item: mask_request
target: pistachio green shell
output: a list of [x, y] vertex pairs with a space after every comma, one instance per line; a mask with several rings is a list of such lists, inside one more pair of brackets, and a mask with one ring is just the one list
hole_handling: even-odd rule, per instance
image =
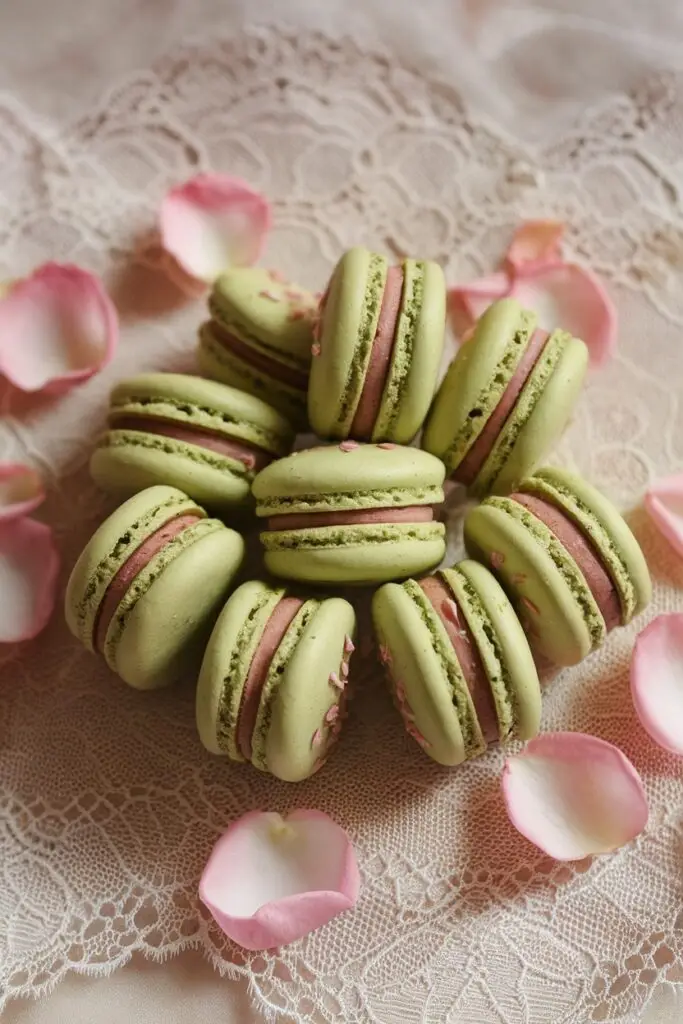
[[227, 601], [217, 620], [203, 656], [196, 692], [196, 721], [200, 738], [206, 749], [215, 754], [226, 754], [234, 761], [245, 761], [237, 745], [236, 728], [243, 690], [250, 666], [268, 620], [285, 591], [259, 581], [248, 581], [237, 588]]
[[437, 615], [429, 612], [423, 613], [406, 587], [395, 583], [388, 583], [376, 591], [372, 603], [372, 617], [379, 644], [390, 654], [389, 670], [394, 689], [402, 687], [406, 702], [414, 717], [414, 725], [425, 741], [424, 750], [436, 761], [445, 765], [457, 765], [466, 759], [466, 740], [463, 734], [459, 713], [453, 698], [453, 677], [459, 677], [461, 693], [464, 684], [453, 648]]
[[[533, 312], [523, 309], [516, 299], [503, 299], [492, 304], [479, 319], [474, 335], [458, 351], [433, 402], [424, 430], [422, 447], [443, 459], [449, 475], [454, 473], [481, 434], [509, 384], [536, 328], [537, 318]], [[559, 329], [553, 333], [522, 389], [489, 455], [470, 488], [472, 495], [483, 499], [488, 493], [508, 494], [540, 462], [562, 434], [569, 420], [583, 383], [588, 363], [588, 352], [584, 342]]]
[[268, 516], [289, 513], [438, 503], [443, 500], [444, 465], [439, 460], [420, 449], [397, 446], [388, 449], [375, 445], [359, 445], [348, 451], [336, 445], [297, 452], [268, 466], [257, 475], [252, 488], [257, 504], [257, 516]]
[[[263, 268], [238, 268], [227, 272], [216, 281], [209, 300], [211, 317], [261, 355], [307, 375], [310, 366], [314, 324], [317, 320], [317, 300], [313, 294], [297, 285], [277, 280], [278, 276]], [[269, 373], [253, 366], [227, 350], [215, 336], [210, 321], [200, 327], [198, 360], [201, 371], [214, 379], [234, 386], [265, 400], [279, 410], [299, 429], [307, 426], [306, 390], [289, 385], [280, 380], [276, 371]]]
[[466, 516], [464, 531], [467, 554], [486, 565], [496, 565], [495, 571], [528, 633], [534, 649], [558, 665], [570, 665], [578, 663], [600, 644], [605, 634], [604, 622], [585, 580], [571, 556], [544, 525], [514, 501], [504, 498], [490, 498]]
[[[402, 690], [404, 704], [411, 714], [418, 733], [424, 740], [423, 748], [433, 758], [443, 764], [454, 765], [483, 752], [486, 745], [457, 655], [439, 616], [415, 581], [409, 580], [402, 584], [386, 584], [375, 593], [372, 606], [373, 621], [395, 692]], [[471, 631], [494, 696], [501, 742], [516, 738], [529, 739], [538, 733], [541, 705], [540, 684], [529, 645], [512, 607], [500, 585], [485, 567], [473, 561], [465, 560], [439, 574], [452, 592]]]
[[461, 345], [450, 365], [430, 409], [423, 436], [422, 447], [445, 461], [449, 475], [454, 472], [479, 435], [498, 404], [522, 357], [538, 321], [534, 313], [523, 309], [517, 300], [510, 298], [493, 303], [482, 315], [471, 338]]
[[355, 246], [341, 257], [329, 281], [320, 329], [320, 354], [312, 360], [308, 394], [308, 417], [312, 428], [318, 436], [343, 438], [348, 436], [361, 393], [379, 317], [388, 268], [387, 258]]
[[[106, 638], [105, 651], [108, 663], [129, 685], [141, 689], [150, 689], [168, 685], [184, 675], [196, 675], [213, 625], [232, 587], [233, 580], [241, 566], [244, 555], [244, 542], [240, 535], [216, 520], [207, 520], [214, 528], [189, 545], [158, 574], [151, 577], [148, 588], [133, 605], [126, 608], [124, 624], [118, 635], [111, 636], [121, 612], [117, 612]], [[183, 533], [191, 534], [192, 527]]]
[[588, 537], [599, 553], [619, 594], [622, 611], [622, 623], [626, 624], [647, 607], [651, 599], [652, 587], [649, 570], [640, 546], [620, 513], [604, 495], [580, 477], [558, 468], [545, 467], [519, 485], [522, 491], [537, 495], [560, 507]]
[[119, 508], [98, 528], [74, 566], [67, 587], [64, 607], [69, 628], [92, 652], [97, 611], [113, 578], [142, 542], [169, 521], [181, 515], [195, 515], [199, 519], [162, 548], [135, 577], [119, 604], [107, 631], [103, 654], [109, 666], [134, 688], [150, 689], [169, 684], [183, 674], [198, 669], [203, 645], [244, 557], [243, 537], [217, 520], [207, 519], [204, 510], [175, 488], [160, 486], [141, 491]]
[[[296, 284], [275, 279], [277, 275], [264, 268], [250, 267], [229, 270], [216, 280], [209, 301], [210, 313], [229, 330], [267, 355], [297, 369], [306, 371], [311, 363], [312, 328], [317, 314], [317, 300], [313, 293]], [[306, 314], [303, 318], [293, 319], [292, 312], [296, 310], [303, 310]]]
[[[349, 661], [344, 644], [355, 637], [355, 615], [351, 604], [339, 598], [311, 598], [304, 601], [275, 652], [264, 684], [252, 739], [252, 761], [255, 766], [286, 781], [298, 781], [309, 776], [320, 767], [339, 731], [342, 716], [341, 708], [336, 722], [325, 721], [331, 707], [345, 703], [343, 691], [330, 681], [331, 673], [342, 679], [341, 661]], [[196, 693], [197, 726], [203, 744], [213, 753], [226, 753], [234, 760], [244, 760], [237, 746], [236, 731], [242, 693], [251, 663], [270, 615], [286, 591], [258, 581], [249, 581], [236, 590], [219, 616], [204, 655]]]
[[293, 440], [293, 428], [283, 416], [260, 399], [215, 382], [181, 374], [151, 373], [121, 381], [112, 391], [110, 415], [114, 417], [135, 417], [143, 420], [139, 429], [117, 429], [116, 423], [101, 437], [90, 460], [90, 472], [96, 483], [109, 493], [123, 498], [154, 484], [167, 484], [177, 487], [210, 508], [222, 511], [251, 504], [250, 485], [255, 474], [240, 461], [195, 444], [144, 431], [144, 420], [156, 418], [182, 426], [209, 431], [217, 436], [253, 444], [275, 456], [288, 454]]
[[445, 553], [445, 528], [442, 523], [431, 522], [419, 524], [388, 524], [330, 527], [306, 530], [265, 532], [261, 534], [266, 568], [276, 576], [306, 582], [325, 584], [368, 585], [427, 572], [439, 564]]
[[584, 342], [560, 330], [552, 335], [520, 394], [510, 415], [489, 456], [470, 489], [475, 496], [482, 497], [489, 493], [504, 494], [511, 492], [526, 475], [531, 472], [554, 446], [564, 432], [580, 393], [588, 366], [588, 351]]
[[288, 420], [268, 403], [241, 390], [213, 381], [190, 375], [167, 373], [147, 373], [121, 381], [112, 389], [110, 404], [111, 413], [120, 416], [153, 417], [213, 432], [220, 437], [245, 441], [278, 456], [286, 455], [290, 450], [294, 432]]
[[[321, 322], [319, 355], [312, 362], [308, 398], [308, 413], [311, 426], [321, 438], [344, 438], [350, 436], [353, 420], [363, 388], [379, 319], [388, 268], [387, 258], [357, 246], [342, 256], [331, 277]], [[404, 281], [391, 362], [371, 439], [409, 443], [421, 427], [435, 390], [445, 331], [445, 284], [441, 268], [433, 262], [408, 259], [403, 262]]]
[[173, 487], [157, 486], [140, 492], [116, 509], [98, 528], [80, 555], [70, 575], [65, 594], [65, 617], [70, 630], [89, 650], [93, 651], [93, 633], [98, 608], [111, 581], [118, 571], [146, 537], [153, 533], [171, 519], [188, 514], [204, 518], [207, 513], [184, 493]]
[[198, 446], [158, 435], [128, 430], [110, 430], [103, 437], [91, 457], [89, 466], [91, 477], [102, 489], [119, 498], [123, 498], [155, 484], [171, 483], [211, 509], [221, 513], [236, 507], [247, 507], [251, 505], [251, 482], [255, 476], [239, 460], [231, 459]]
[[279, 411], [295, 428], [303, 430], [308, 427], [307, 410], [307, 392], [301, 389], [286, 383], [275, 376], [253, 366], [227, 350], [215, 336], [212, 327], [211, 320], [200, 326], [197, 360], [200, 371], [214, 380], [241, 390], [269, 404]]
[[404, 285], [390, 369], [372, 436], [373, 441], [389, 440], [403, 444], [409, 444], [420, 429], [427, 414], [435, 391], [445, 336], [446, 292], [443, 270], [435, 262], [406, 259], [403, 264]]
[[468, 559], [441, 573], [456, 597], [474, 637], [491, 687], [497, 711], [501, 743], [513, 738], [525, 740], [533, 738], [539, 732], [541, 709], [541, 691], [536, 667], [526, 636], [511, 604], [501, 586], [491, 572], [479, 563]]
[[[307, 778], [320, 766], [334, 742], [340, 727], [345, 701], [339, 689], [330, 682], [332, 672], [340, 678], [346, 640], [355, 640], [356, 622], [353, 606], [341, 598], [330, 598], [313, 604], [310, 615], [306, 617], [306, 604], [292, 624], [291, 653], [285, 652], [282, 672], [278, 671], [280, 664], [274, 664], [267, 680], [253, 738], [254, 749], [253, 760], [256, 765], [285, 781], [294, 782]], [[335, 723], [328, 723], [325, 718], [334, 705], [340, 705], [339, 717]]]

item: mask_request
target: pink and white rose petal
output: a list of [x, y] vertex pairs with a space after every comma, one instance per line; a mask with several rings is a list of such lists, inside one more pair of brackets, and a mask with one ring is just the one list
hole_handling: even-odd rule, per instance
[[209, 285], [222, 273], [231, 267], [247, 266], [256, 262], [262, 252], [271, 223], [271, 209], [267, 199], [240, 179], [220, 174], [200, 174], [183, 184], [171, 189], [163, 199], [160, 214], [161, 243], [188, 275]]
[[648, 816], [648, 807], [642, 782], [635, 768], [622, 751], [605, 740], [581, 733], [560, 732], [542, 734], [529, 742], [520, 754], [507, 759], [503, 773], [502, 790], [508, 815], [513, 825], [529, 840], [551, 857], [561, 861], [575, 860], [612, 851], [631, 841], [645, 828]]
[[74, 265], [47, 263], [37, 269], [29, 276], [14, 283], [0, 300], [0, 372], [16, 387], [24, 391], [60, 393], [86, 380], [100, 370], [112, 359], [118, 343], [119, 331], [118, 315], [112, 301], [98, 277]]
[[200, 880], [199, 895], [221, 928], [233, 941], [250, 950], [266, 949], [290, 943], [321, 927], [339, 914], [355, 905], [359, 892], [359, 874], [352, 844], [344, 830], [320, 810], [294, 810], [284, 818], [276, 812], [249, 812], [231, 825], [214, 847]]

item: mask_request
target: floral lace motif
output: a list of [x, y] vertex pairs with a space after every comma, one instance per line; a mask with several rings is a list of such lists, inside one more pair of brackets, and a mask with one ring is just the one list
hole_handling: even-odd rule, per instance
[[[650, 826], [635, 843], [609, 857], [571, 865], [550, 862], [507, 826], [499, 790], [500, 750], [451, 773], [432, 764], [404, 734], [365, 639], [360, 690], [335, 756], [317, 778], [294, 788], [203, 754], [195, 731], [192, 684], [147, 696], [126, 689], [70, 638], [58, 613], [47, 632], [30, 646], [0, 649], [0, 1000], [44, 991], [71, 968], [108, 972], [138, 950], [157, 958], [200, 945], [220, 970], [248, 976], [262, 1014], [326, 1021], [635, 1021], [655, 982], [665, 982], [683, 956], [683, 913], [680, 900], [683, 803], [679, 762], [651, 745], [634, 717], [628, 695], [628, 663], [637, 625], [613, 634], [601, 652], [557, 679], [546, 694], [543, 727], [591, 731], [619, 745], [643, 773], [651, 805]], [[164, 189], [199, 170], [226, 169], [262, 189], [274, 201], [276, 222], [267, 260], [311, 287], [319, 289], [340, 249], [364, 242], [396, 253], [421, 252], [441, 260], [451, 283], [489, 270], [521, 219], [548, 216], [569, 222], [568, 249], [605, 276], [621, 312], [621, 348], [615, 361], [592, 377], [558, 457], [595, 481], [626, 509], [636, 506], [649, 480], [683, 462], [681, 326], [683, 322], [683, 219], [679, 199], [682, 136], [672, 115], [683, 91], [683, 77], [660, 76], [583, 114], [571, 133], [532, 150], [470, 115], [451, 88], [347, 42], [262, 30], [231, 40], [181, 48], [111, 92], [86, 118], [51, 132], [14, 104], [0, 98], [0, 276], [16, 276], [47, 257], [81, 263], [105, 275], [122, 313], [124, 336], [116, 364], [62, 401], [43, 403], [2, 392], [1, 459], [33, 459], [52, 479], [48, 515], [57, 530], [67, 569], [108, 505], [88, 481], [85, 463], [113, 379], [139, 369], [191, 367], [192, 340], [202, 312], [164, 272], [164, 260], [149, 232]], [[364, 888], [358, 909], [274, 957], [245, 953], [227, 944], [196, 899], [198, 875], [219, 830], [250, 807], [319, 806], [352, 833], [358, 849]], [[629, 516], [653, 569], [656, 613], [682, 607], [683, 568], [637, 510]], [[450, 533], [457, 538], [462, 512], [452, 508]]]

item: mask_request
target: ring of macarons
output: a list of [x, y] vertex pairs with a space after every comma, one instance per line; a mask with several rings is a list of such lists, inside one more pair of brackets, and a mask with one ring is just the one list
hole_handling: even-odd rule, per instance
[[[588, 365], [585, 343], [558, 327], [549, 333], [539, 328], [536, 315], [513, 299], [498, 300], [484, 313], [437, 385], [445, 338], [446, 292], [442, 269], [430, 260], [406, 259], [394, 263], [359, 246], [342, 255], [323, 294], [316, 295], [273, 272], [256, 268], [229, 270], [216, 281], [208, 301], [209, 317], [199, 330], [198, 375], [153, 372], [119, 382], [112, 391], [107, 428], [96, 443], [89, 466], [95, 483], [122, 503], [97, 529], [72, 570], [65, 597], [66, 622], [76, 637], [133, 688], [154, 689], [188, 676], [196, 678], [196, 726], [205, 749], [288, 781], [304, 780], [324, 765], [346, 717], [358, 623], [348, 587], [373, 587], [372, 614], [378, 653], [405, 729], [432, 759], [454, 766], [485, 751], [490, 743], [535, 737], [540, 728], [542, 668], [575, 664], [602, 644], [608, 632], [643, 611], [652, 595], [648, 569], [636, 539], [613, 504], [586, 481], [558, 468], [539, 468], [571, 416]], [[447, 477], [482, 502], [465, 516], [466, 560], [439, 570], [447, 546], [441, 514]], [[260, 580], [243, 579], [244, 532], [257, 517], [265, 570]], [[296, 434], [310, 428], [320, 440], [304, 450], [292, 451]]]

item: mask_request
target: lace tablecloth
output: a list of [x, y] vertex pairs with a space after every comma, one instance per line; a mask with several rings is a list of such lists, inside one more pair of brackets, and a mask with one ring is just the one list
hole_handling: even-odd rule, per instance
[[[187, 302], [166, 274], [152, 231], [160, 198], [170, 184], [212, 167], [244, 177], [271, 197], [276, 217], [266, 262], [318, 289], [341, 249], [355, 243], [436, 257], [453, 283], [492, 268], [519, 220], [546, 216], [567, 220], [570, 251], [603, 275], [618, 306], [622, 326], [619, 356], [591, 379], [558, 457], [587, 475], [625, 508], [657, 581], [651, 614], [683, 606], [683, 568], [637, 508], [648, 481], [683, 464], [683, 289], [683, 77], [674, 66], [681, 27], [673, 4], [651, 9], [647, 25], [612, 26], [616, 2], [582, 17], [575, 2], [529, 8], [513, 3], [422, 3], [409, 14], [381, 2], [363, 12], [293, 2], [289, 13], [307, 29], [241, 29], [242, 6], [184, 0], [171, 4], [90, 4], [90, 20], [68, 19], [83, 6], [64, 0], [59, 18], [31, 2], [0, 16], [0, 167], [0, 276], [16, 276], [49, 257], [77, 262], [104, 274], [121, 313], [124, 339], [114, 365], [66, 398], [47, 402], [3, 392], [0, 458], [35, 461], [52, 482], [46, 515], [57, 531], [66, 571], [108, 505], [89, 483], [84, 465], [113, 380], [137, 370], [188, 368], [202, 305]], [[652, 809], [646, 834], [612, 856], [570, 865], [551, 862], [511, 830], [498, 792], [503, 753], [496, 751], [454, 772], [433, 765], [404, 734], [367, 653], [361, 687], [336, 756], [315, 779], [294, 788], [205, 755], [194, 730], [192, 681], [170, 692], [142, 694], [125, 689], [69, 638], [58, 610], [48, 630], [32, 645], [0, 649], [0, 1000], [44, 992], [71, 970], [106, 973], [138, 951], [158, 959], [197, 946], [227, 975], [247, 977], [258, 1014], [333, 1022], [633, 1022], [667, 980], [680, 981], [683, 950], [683, 791], [680, 762], [651, 745], [635, 719], [628, 695], [629, 654], [640, 623], [611, 636], [603, 651], [558, 678], [545, 698], [543, 727], [590, 731], [619, 745], [643, 773]], [[244, 953], [225, 941], [196, 899], [198, 875], [215, 838], [231, 819], [252, 807], [285, 810], [299, 805], [323, 808], [351, 832], [358, 851], [364, 887], [358, 909], [275, 956]], [[36, 17], [54, 19], [54, 32], [30, 36]], [[451, 555], [458, 553], [459, 511], [453, 509]], [[30, 75], [20, 53], [30, 42], [36, 67]], [[363, 44], [339, 34], [345, 24]]]

